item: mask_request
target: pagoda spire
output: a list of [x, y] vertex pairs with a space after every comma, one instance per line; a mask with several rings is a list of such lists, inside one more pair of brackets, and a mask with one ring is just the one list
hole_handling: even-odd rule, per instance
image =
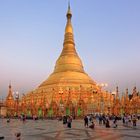
[[67, 22], [65, 30], [65, 34], [68, 33], [68, 32], [73, 34], [73, 30], [71, 22], [72, 15], [70, 7], [70, 2], [68, 5], [67, 15], [66, 13], [67, 21]]
[[96, 83], [85, 73], [82, 62], [76, 51], [74, 39], [74, 35], [73, 30], [71, 19], [72, 19], [72, 14], [70, 4], [68, 4], [68, 7], [66, 15], [66, 24], [64, 34], [63, 48], [61, 53], [56, 62], [55, 67], [53, 72], [48, 78], [48, 79], [43, 82], [39, 87], [42, 88], [46, 87], [47, 85], [51, 85], [56, 84], [60, 86], [61, 87], [60, 85], [64, 86], [64, 83], [68, 85], [69, 86], [74, 85], [79, 87], [80, 84], [85, 84], [87, 87], [87, 84], [93, 85], [95, 88], [96, 91]]
[[128, 98], [129, 98], [128, 92], [128, 88], [126, 88], [126, 92], [125, 97]]
[[71, 20], [72, 16], [71, 7], [70, 9], [70, 4], [68, 4], [68, 8], [66, 16], [67, 20], [65, 28], [64, 39], [63, 45], [63, 49], [60, 56], [57, 61], [55, 67], [54, 72], [58, 72], [73, 71], [80, 72], [84, 73], [83, 65], [82, 62], [79, 57], [76, 51], [75, 47], [74, 36], [72, 24]]
[[119, 94], [118, 85], [116, 88], [116, 99], [119, 99]]
[[11, 109], [13, 107], [14, 103], [14, 98], [12, 92], [12, 87], [10, 82], [9, 85], [8, 94], [5, 101], [6, 106], [10, 107]]
[[128, 88], [126, 88], [125, 97], [125, 102], [127, 103], [129, 101]]
[[137, 90], [136, 86], [134, 86], [132, 95], [134, 96], [132, 97], [136, 97], [137, 95]]
[[14, 98], [12, 92], [12, 88], [11, 83], [10, 81], [9, 86], [8, 93], [7, 100], [14, 100]]
[[125, 97], [124, 92], [122, 93], [121, 102], [122, 106], [124, 106], [125, 102]]
[[72, 44], [74, 49], [75, 44], [74, 41], [73, 29], [71, 21], [72, 15], [72, 13], [70, 8], [70, 4], [68, 4], [68, 8], [66, 16], [67, 17], [67, 21], [65, 29], [64, 41], [63, 46], [64, 44], [64, 48], [66, 44]]

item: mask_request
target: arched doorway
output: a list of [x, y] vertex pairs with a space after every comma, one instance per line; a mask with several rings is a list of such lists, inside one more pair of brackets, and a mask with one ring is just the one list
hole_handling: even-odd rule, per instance
[[67, 102], [65, 110], [66, 115], [69, 115], [67, 116], [72, 115], [73, 115], [73, 105], [72, 101], [68, 101], [70, 102]]
[[48, 110], [48, 117], [52, 117], [53, 115], [53, 108], [51, 106]]
[[51, 101], [53, 102], [51, 103], [49, 108], [48, 111], [48, 117], [56, 117], [58, 113], [58, 106], [56, 102], [55, 101]]
[[41, 107], [39, 108], [38, 109], [38, 117], [41, 118], [43, 117], [43, 111]]
[[77, 116], [80, 117], [84, 116], [84, 114], [85, 116], [86, 106], [83, 100], [81, 100], [78, 102], [77, 109]]

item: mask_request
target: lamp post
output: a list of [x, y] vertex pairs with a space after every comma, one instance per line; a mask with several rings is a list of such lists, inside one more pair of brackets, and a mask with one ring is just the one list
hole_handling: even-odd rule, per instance
[[97, 96], [95, 96], [97, 92], [96, 90], [93, 90], [92, 85], [90, 89], [91, 95], [91, 113], [94, 114], [95, 112], [95, 107], [96, 109], [95, 102], [96, 102], [95, 97]]
[[3, 105], [2, 100], [0, 100], [0, 118], [2, 114], [2, 110], [1, 112], [2, 108], [2, 103]]
[[101, 95], [100, 104], [100, 109], [101, 113], [104, 113], [104, 102], [103, 95]]
[[15, 92], [16, 105], [16, 115], [18, 118], [18, 111], [19, 107], [18, 109], [19, 99], [19, 92]]
[[63, 92], [62, 88], [59, 92], [60, 97], [61, 95], [60, 104], [60, 108], [61, 114], [63, 117], [64, 107], [62, 98]]
[[116, 92], [114, 90], [112, 93], [113, 99], [112, 113], [114, 114], [115, 106], [115, 98]]
[[103, 113], [104, 113], [104, 102], [103, 91], [101, 91], [103, 87], [107, 87], [109, 85], [106, 83], [100, 83], [102, 84], [97, 84], [99, 87], [101, 96], [100, 99], [100, 112]]

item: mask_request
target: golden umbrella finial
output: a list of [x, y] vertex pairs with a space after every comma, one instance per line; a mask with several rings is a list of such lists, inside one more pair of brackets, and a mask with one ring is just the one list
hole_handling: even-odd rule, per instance
[[68, 1], [68, 6], [67, 17], [68, 19], [72, 17], [72, 15], [70, 7], [70, 1]]

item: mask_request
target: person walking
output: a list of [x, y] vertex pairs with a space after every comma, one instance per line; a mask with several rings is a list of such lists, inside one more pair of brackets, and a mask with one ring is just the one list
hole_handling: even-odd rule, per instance
[[99, 125], [103, 124], [102, 123], [102, 121], [103, 119], [101, 115], [99, 117]]
[[84, 118], [84, 123], [85, 127], [88, 127], [88, 117], [86, 115]]
[[122, 119], [123, 123], [124, 126], [125, 124], [125, 114]]
[[126, 115], [125, 120], [125, 124], [128, 128], [128, 121], [129, 123], [128, 115]]
[[89, 120], [92, 124], [93, 120], [93, 115], [90, 115], [89, 118]]
[[67, 117], [65, 116], [63, 116], [63, 124], [66, 124], [67, 122]]
[[133, 115], [132, 120], [134, 129], [136, 126], [136, 122], [137, 120], [135, 115]]
[[131, 126], [131, 115], [128, 115], [128, 126]]
[[110, 126], [109, 119], [106, 119], [106, 128], [110, 128]]
[[71, 116], [68, 116], [67, 121], [67, 127], [70, 128], [71, 128], [72, 118]]
[[113, 122], [113, 128], [117, 128], [118, 125], [117, 124], [118, 117], [116, 116], [115, 115]]

